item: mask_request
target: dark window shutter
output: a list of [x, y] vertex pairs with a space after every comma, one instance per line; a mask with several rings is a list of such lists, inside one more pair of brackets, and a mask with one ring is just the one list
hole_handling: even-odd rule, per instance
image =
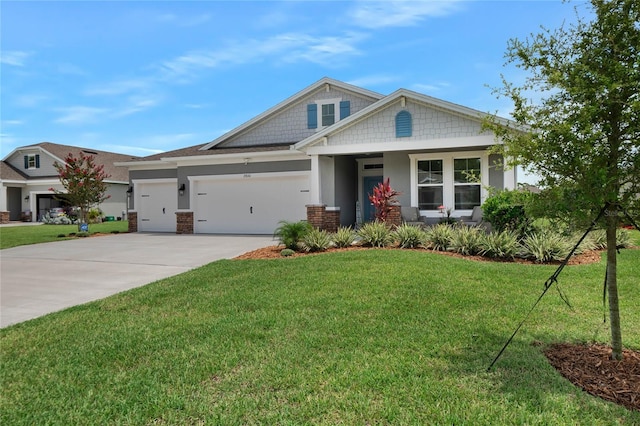
[[350, 101], [341, 101], [340, 104], [340, 120], [344, 119], [350, 115]]
[[35, 156], [35, 162], [36, 168], [40, 168], [40, 156], [41, 155], [37, 154]]
[[309, 104], [308, 103], [307, 108], [308, 129], [313, 129], [317, 128], [317, 105], [315, 104]]
[[29, 160], [27, 155], [25, 155], [24, 158], [24, 168], [27, 169], [28, 169], [29, 165]]
[[412, 119], [411, 114], [407, 111], [400, 111], [396, 116], [396, 137], [408, 137], [412, 136]]

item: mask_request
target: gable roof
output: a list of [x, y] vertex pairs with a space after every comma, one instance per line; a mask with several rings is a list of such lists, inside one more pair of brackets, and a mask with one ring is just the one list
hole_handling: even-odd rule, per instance
[[241, 125], [201, 147], [200, 150], [207, 150], [265, 121], [294, 104], [306, 96], [328, 85], [347, 91], [352, 92], [363, 97], [371, 99], [375, 101], [382, 99], [384, 95], [346, 83], [326, 77], [325, 77], [293, 95], [269, 109]]
[[[325, 137], [336, 134], [361, 121], [392, 104], [405, 98], [438, 110], [477, 121], [481, 121], [491, 115], [484, 112], [419, 93], [405, 89], [398, 89], [398, 90], [350, 116], [324, 129], [293, 145], [291, 149], [298, 150], [302, 150], [319, 142]], [[516, 126], [516, 123], [506, 119], [497, 117], [498, 123], [505, 125]]]
[[[63, 163], [65, 157], [70, 153], [77, 156], [81, 153], [93, 156], [97, 165], [104, 165], [104, 171], [111, 176], [105, 181], [110, 182], [128, 182], [128, 168], [117, 166], [114, 163], [134, 160], [138, 158], [134, 156], [74, 146], [57, 144], [49, 142], [41, 142], [41, 143], [29, 146], [19, 147], [6, 156], [3, 162], [7, 167], [2, 167], [0, 176], [3, 180], [10, 179], [12, 174], [11, 169], [15, 174], [15, 169], [8, 164], [5, 160], [16, 154], [25, 151], [33, 151], [35, 148], [49, 154], [57, 161]], [[28, 180], [30, 176], [22, 175], [20, 180]]]

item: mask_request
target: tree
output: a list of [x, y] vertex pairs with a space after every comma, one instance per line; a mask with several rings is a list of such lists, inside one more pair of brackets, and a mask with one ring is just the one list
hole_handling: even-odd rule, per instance
[[107, 184], [103, 181], [111, 176], [104, 171], [104, 166], [96, 164], [93, 155], [86, 156], [81, 152], [79, 157], [75, 156], [70, 152], [64, 160], [64, 164], [54, 163], [56, 169], [60, 180], [65, 191], [58, 190], [50, 188], [55, 194], [62, 197], [70, 204], [79, 208], [80, 212], [78, 227], [79, 231], [82, 224], [86, 223], [88, 211], [94, 206], [98, 205], [109, 198], [111, 195], [105, 195], [107, 188]]
[[[526, 71], [527, 78], [521, 86], [508, 83], [503, 75], [503, 87], [494, 90], [497, 94], [511, 99], [514, 104], [513, 116], [517, 126], [501, 126], [495, 117], [484, 124], [505, 142], [500, 149], [509, 156], [511, 165], [519, 164], [541, 176], [540, 184], [558, 199], [557, 209], [574, 221], [593, 220], [599, 211], [605, 208], [603, 223], [607, 233], [607, 267], [606, 281], [609, 306], [612, 358], [622, 359], [622, 340], [617, 285], [616, 230], [623, 210], [629, 212], [637, 208], [640, 188], [640, 2], [636, 0], [590, 0], [594, 18], [588, 22], [578, 14], [576, 23], [553, 31], [547, 29], [522, 41], [515, 39], [509, 41], [506, 54], [507, 63]], [[530, 99], [534, 95], [540, 99]]]

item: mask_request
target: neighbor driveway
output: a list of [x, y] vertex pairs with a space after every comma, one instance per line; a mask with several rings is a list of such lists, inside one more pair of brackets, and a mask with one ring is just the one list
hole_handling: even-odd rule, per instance
[[271, 236], [189, 235], [143, 233], [128, 233], [16, 247], [0, 251], [0, 328], [79, 304], [99, 299], [198, 267], [216, 260], [234, 257], [251, 250], [276, 244]]

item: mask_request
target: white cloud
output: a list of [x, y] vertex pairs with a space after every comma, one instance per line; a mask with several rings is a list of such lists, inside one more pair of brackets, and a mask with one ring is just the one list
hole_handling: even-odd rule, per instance
[[21, 51], [2, 51], [0, 54], [0, 63], [13, 66], [18, 66], [20, 67], [25, 66], [25, 61], [30, 55], [29, 53]]
[[72, 107], [57, 108], [56, 111], [61, 112], [62, 116], [54, 120], [55, 123], [66, 124], [80, 124], [91, 123], [97, 121], [98, 117], [108, 112], [109, 109], [84, 106], [70, 106]]
[[159, 99], [155, 98], [144, 97], [136, 96], [132, 96], [127, 100], [127, 104], [120, 108], [119, 108], [114, 112], [113, 117], [121, 117], [129, 115], [149, 109], [159, 104]]
[[160, 67], [164, 79], [176, 81], [183, 83], [188, 82], [202, 69], [208, 69], [231, 65], [238, 65], [257, 62], [272, 58], [289, 63], [303, 61], [327, 65], [338, 61], [343, 58], [353, 56], [361, 53], [355, 45], [366, 37], [357, 33], [349, 33], [338, 36], [317, 37], [299, 33], [285, 33], [262, 40], [254, 39], [233, 44], [218, 50], [202, 50], [192, 51], [173, 59], [163, 62]]
[[22, 120], [2, 120], [2, 122], [1, 122], [3, 127], [6, 126], [15, 126], [24, 124], [24, 121]]
[[364, 87], [368, 87], [386, 84], [393, 83], [399, 81], [400, 79], [398, 75], [378, 74], [373, 74], [375, 75], [364, 76], [354, 79], [347, 81], [347, 83], [356, 86]]
[[436, 82], [438, 83], [424, 84], [419, 83], [412, 86], [412, 90], [414, 90], [421, 93], [428, 94], [436, 92], [440, 92], [452, 86], [446, 82]]
[[147, 79], [129, 79], [127, 80], [121, 80], [103, 84], [99, 86], [95, 86], [85, 90], [84, 94], [90, 96], [99, 95], [103, 95], [114, 96], [148, 88], [151, 82]]
[[17, 107], [24, 108], [31, 108], [40, 106], [40, 104], [48, 100], [50, 96], [42, 94], [23, 94], [14, 98], [13, 102]]
[[416, 25], [428, 17], [445, 16], [458, 10], [458, 0], [439, 1], [423, 0], [402, 0], [368, 1], [367, 0], [357, 2], [355, 7], [351, 10], [350, 15], [353, 23], [358, 26], [371, 29], [390, 27], [407, 27]]

